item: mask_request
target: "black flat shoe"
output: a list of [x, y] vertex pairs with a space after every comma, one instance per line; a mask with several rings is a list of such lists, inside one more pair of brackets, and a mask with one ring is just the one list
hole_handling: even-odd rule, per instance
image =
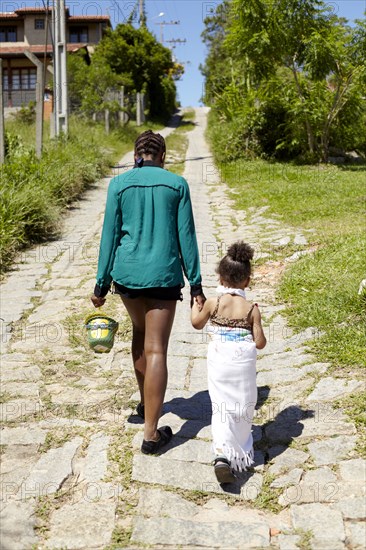
[[141, 403], [141, 402], [137, 405], [136, 410], [137, 414], [140, 418], [145, 419], [144, 404]]
[[147, 454], [157, 454], [161, 447], [162, 447], [170, 441], [173, 435], [171, 428], [168, 426], [163, 426], [157, 430], [160, 436], [160, 438], [156, 441], [149, 441], [143, 440], [141, 448], [142, 453]]
[[220, 484], [231, 483], [235, 481], [235, 477], [232, 470], [229, 460], [224, 457], [216, 457], [213, 462], [214, 466], [214, 470], [217, 480]]

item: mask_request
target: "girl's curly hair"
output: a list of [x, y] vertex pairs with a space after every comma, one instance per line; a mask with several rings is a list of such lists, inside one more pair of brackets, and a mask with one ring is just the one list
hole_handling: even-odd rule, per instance
[[242, 241], [235, 242], [229, 247], [226, 255], [222, 258], [217, 267], [216, 271], [226, 283], [234, 287], [239, 284], [244, 280], [251, 276], [251, 261], [254, 255], [254, 249], [248, 244]]

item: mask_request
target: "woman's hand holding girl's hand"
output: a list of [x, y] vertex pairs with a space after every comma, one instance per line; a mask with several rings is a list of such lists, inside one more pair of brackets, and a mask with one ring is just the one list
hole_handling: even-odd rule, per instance
[[193, 298], [192, 296], [191, 301], [191, 306], [192, 308], [193, 304], [197, 305], [199, 311], [201, 311], [203, 307], [206, 300], [206, 298], [204, 294], [203, 293]]
[[106, 301], [106, 298], [98, 297], [93, 294], [91, 297], [91, 300], [95, 308], [98, 308], [103, 306]]

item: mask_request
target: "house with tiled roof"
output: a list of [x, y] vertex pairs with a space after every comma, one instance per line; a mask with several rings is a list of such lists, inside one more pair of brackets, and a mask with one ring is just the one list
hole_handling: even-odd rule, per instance
[[[52, 9], [34, 8], [21, 8], [11, 12], [0, 12], [0, 56], [3, 68], [2, 81], [4, 93], [5, 106], [16, 107], [35, 99], [36, 75], [36, 68], [26, 56], [23, 50], [28, 50], [38, 57], [46, 66], [52, 64], [53, 50], [52, 23]], [[67, 7], [65, 11], [67, 46], [67, 52], [74, 52], [84, 48], [86, 55], [92, 52], [94, 46], [99, 43], [106, 28], [111, 27], [110, 17], [106, 15], [71, 15]], [[50, 73], [46, 70], [46, 85], [51, 77]]]

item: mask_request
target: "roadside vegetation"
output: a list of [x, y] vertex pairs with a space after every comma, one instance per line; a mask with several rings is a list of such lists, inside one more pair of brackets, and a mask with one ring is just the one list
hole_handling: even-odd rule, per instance
[[[350, 370], [365, 365], [366, 294], [358, 294], [359, 285], [366, 273], [365, 240], [365, 166], [343, 168], [322, 165], [314, 166], [301, 166], [257, 160], [249, 161], [243, 160], [220, 165], [222, 177], [233, 191], [232, 197], [238, 209], [245, 210], [251, 207], [268, 207], [268, 216], [275, 214], [287, 224], [307, 230], [308, 252], [286, 268], [279, 290], [278, 298], [288, 304], [287, 313], [291, 326], [300, 331], [309, 327], [318, 328], [319, 336], [312, 341], [310, 347], [321, 361], [330, 361], [334, 366]], [[287, 255], [292, 255], [292, 248]]]
[[[117, 25], [114, 30], [108, 29], [92, 56], [78, 53], [68, 55], [69, 102], [72, 114], [70, 120], [69, 137], [50, 140], [48, 123], [44, 128], [44, 144], [42, 158], [37, 160], [34, 149], [35, 137], [35, 106], [33, 102], [19, 110], [14, 120], [6, 120], [5, 150], [6, 162], [0, 168], [1, 193], [0, 212], [0, 260], [2, 273], [10, 267], [19, 249], [55, 237], [59, 231], [62, 212], [90, 185], [109, 173], [110, 168], [127, 150], [131, 149], [138, 134], [147, 129], [156, 130], [164, 126], [176, 108], [176, 82], [184, 72], [184, 68], [173, 60], [171, 51], [160, 43], [142, 20], [140, 28], [135, 29], [130, 19], [127, 23]], [[137, 127], [134, 121], [136, 117], [136, 93], [144, 94], [144, 114], [147, 122], [142, 126]], [[107, 134], [97, 120], [104, 119], [106, 109], [110, 114], [111, 131]], [[124, 108], [120, 106], [119, 96], [122, 86], [124, 90]], [[121, 109], [124, 111], [124, 125], [118, 122]]]
[[[360, 283], [366, 276], [365, 240], [366, 106], [364, 90], [366, 83], [366, 20], [358, 20], [352, 25], [335, 14], [330, 5], [320, 0], [283, 0], [278, 1], [224, 0], [206, 20], [203, 38], [208, 48], [208, 55], [201, 70], [205, 78], [204, 102], [211, 107], [207, 133], [215, 159], [223, 179], [233, 191], [232, 196], [238, 209], [268, 207], [268, 214], [278, 216], [286, 224], [304, 230], [309, 244], [296, 248], [304, 253], [296, 262], [287, 265], [279, 287], [278, 299], [287, 303], [287, 313], [290, 325], [299, 331], [312, 326], [319, 335], [311, 341], [310, 347], [320, 360], [331, 362], [336, 372], [359, 373], [365, 361], [366, 294], [358, 294]], [[272, 257], [283, 259], [296, 251], [293, 244], [273, 253]], [[333, 157], [343, 164], [331, 165], [326, 162]]]
[[0, 208], [0, 257], [2, 273], [11, 266], [17, 252], [22, 248], [55, 237], [60, 230], [61, 216], [65, 209], [89, 186], [108, 174], [112, 165], [126, 152], [133, 148], [133, 143], [139, 133], [148, 128], [158, 129], [161, 125], [153, 124], [137, 127], [133, 124], [116, 129], [107, 135], [101, 125], [78, 117], [72, 117], [70, 123], [70, 134], [68, 138], [46, 141], [42, 157], [39, 161], [35, 156], [34, 143], [35, 128], [34, 124], [6, 122], [7, 138], [7, 162], [0, 166], [1, 195]]

